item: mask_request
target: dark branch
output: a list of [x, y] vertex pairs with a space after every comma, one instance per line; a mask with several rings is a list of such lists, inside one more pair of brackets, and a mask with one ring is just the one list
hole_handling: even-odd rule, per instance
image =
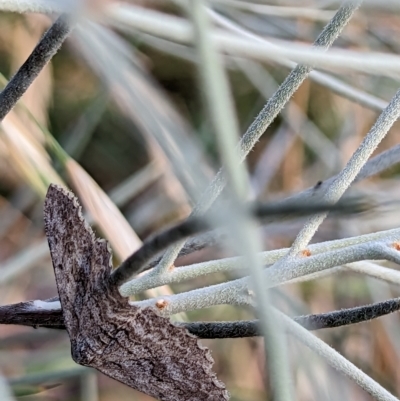
[[[315, 330], [345, 326], [375, 319], [400, 310], [400, 298], [393, 299], [373, 304], [321, 314], [317, 314], [294, 317], [294, 321], [309, 330]], [[249, 321], [221, 322], [206, 322], [184, 323], [185, 327], [193, 334], [201, 338], [213, 339], [214, 338], [236, 338], [260, 336], [259, 323], [258, 319]]]
[[45, 34], [26, 61], [12, 78], [4, 89], [0, 94], [0, 123], [4, 118], [12, 109], [29, 87], [44, 67], [57, 52], [72, 29], [68, 23], [66, 15], [61, 15]]
[[[41, 327], [65, 329], [65, 327], [62, 315], [61, 309], [49, 309], [41, 307], [36, 304], [37, 301], [30, 301], [26, 302], [22, 302], [15, 304], [5, 305], [0, 307], [0, 324], [9, 324], [29, 326], [36, 328]], [[40, 301], [43, 305], [50, 304], [50, 302]]]
[[[192, 253], [203, 249], [207, 247], [211, 247], [216, 245], [222, 242], [225, 235], [221, 230], [214, 230], [209, 232], [203, 233], [193, 238], [189, 239], [179, 253], [178, 258], [188, 255]], [[150, 261], [143, 269], [145, 271], [150, 269], [158, 265], [162, 258], [162, 256], [158, 256]]]
[[[385, 151], [370, 159], [356, 177], [355, 182], [361, 181], [363, 179], [380, 173], [400, 162], [400, 145], [396, 145], [390, 149]], [[197, 236], [187, 241], [187, 242], [180, 252], [178, 257], [184, 256], [206, 247], [213, 246], [218, 243], [223, 235], [217, 229], [213, 231]], [[338, 176], [335, 176], [324, 182], [319, 181], [316, 185], [280, 202], [281, 205], [287, 205], [288, 202], [298, 202], [307, 203], [313, 200], [315, 201], [320, 199], [327, 189]], [[143, 270], [148, 270], [156, 266], [162, 258], [158, 257], [147, 264]], [[277, 215], [279, 216], [270, 216], [267, 222], [269, 223], [289, 216]], [[344, 198], [343, 202], [347, 201]]]
[[[316, 314], [294, 317], [294, 321], [298, 323], [309, 330], [316, 330], [350, 325], [371, 320], [400, 310], [400, 298], [396, 298], [385, 301], [359, 307], [344, 309], [322, 314]], [[65, 329], [62, 313], [60, 309], [49, 310], [43, 307], [38, 306], [37, 301], [30, 301], [0, 307], [0, 324], [12, 324], [29, 326], [37, 328], [41, 327], [57, 329]], [[181, 323], [191, 333], [201, 338], [209, 339], [216, 338], [236, 338], [260, 336], [258, 320], [252, 320], [250, 321], [214, 322], [205, 322]], [[45, 301], [40, 305], [45, 305]]]
[[192, 235], [199, 233], [207, 229], [208, 227], [204, 218], [201, 219], [193, 217], [195, 218], [190, 218], [144, 241], [141, 247], [129, 257], [111, 274], [110, 278], [112, 285], [119, 286], [131, 278], [135, 274], [140, 273], [148, 262], [155, 256], [169, 246]]
[[[138, 274], [146, 268], [146, 264], [161, 252], [170, 246], [189, 237], [202, 232], [210, 228], [207, 217], [190, 217], [186, 220], [149, 238], [143, 243], [142, 247], [125, 260], [111, 275], [110, 280], [112, 285], [119, 286], [129, 280], [133, 275]], [[258, 203], [250, 206], [250, 212], [257, 218], [263, 218], [271, 216], [300, 216], [323, 212], [335, 212], [343, 214], [353, 214], [366, 210], [366, 204], [356, 200], [349, 200], [332, 205], [325, 202], [312, 202], [304, 203], [296, 201], [283, 204], [277, 203], [262, 204]]]

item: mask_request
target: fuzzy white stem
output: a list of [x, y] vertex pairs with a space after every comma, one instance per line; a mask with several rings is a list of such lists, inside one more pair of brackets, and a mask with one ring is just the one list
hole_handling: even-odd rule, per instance
[[348, 377], [378, 401], [398, 401], [398, 399], [390, 393], [378, 383], [372, 379], [344, 357], [321, 340], [288, 317], [277, 311], [276, 318], [282, 321], [286, 329], [291, 334], [308, 347], [324, 359], [334, 369]]
[[[161, 275], [150, 272], [126, 283], [120, 287], [120, 291], [123, 296], [127, 296], [134, 295], [148, 289], [168, 284], [176, 283], [212, 273], [232, 271], [245, 267], [245, 264], [242, 257], [234, 257], [217, 260], [214, 260], [176, 268], [169, 272]], [[353, 237], [309, 245], [308, 249], [312, 255], [315, 255], [330, 252], [351, 246], [372, 241], [379, 241], [394, 242], [400, 239], [400, 229], [394, 229]], [[277, 250], [261, 252], [260, 257], [262, 264], [266, 265], [274, 263], [286, 255], [289, 249], [286, 248]]]
[[[373, 152], [388, 132], [394, 123], [400, 116], [400, 89], [392, 99], [387, 107], [380, 116], [340, 174], [336, 178], [332, 184], [328, 188], [322, 199], [325, 201], [334, 203], [337, 202], [352, 183], [365, 165]], [[322, 213], [310, 218], [298, 235], [290, 250], [289, 254], [293, 255], [306, 247], [320, 225], [326, 217], [328, 213]]]
[[[341, 249], [319, 254], [314, 256], [289, 258], [284, 267], [277, 267], [277, 264], [264, 271], [263, 282], [265, 290], [272, 287], [293, 282], [295, 279], [330, 269], [334, 267], [367, 259], [374, 260], [380, 260], [385, 259], [400, 264], [400, 252], [393, 247], [393, 241], [388, 242], [369, 242], [351, 246]], [[174, 295], [136, 302], [133, 304], [143, 307], [155, 307], [161, 298], [164, 302], [160, 313], [165, 316], [181, 312], [209, 307], [222, 304], [243, 305], [247, 304], [254, 305], [255, 301], [248, 277], [239, 279]]]

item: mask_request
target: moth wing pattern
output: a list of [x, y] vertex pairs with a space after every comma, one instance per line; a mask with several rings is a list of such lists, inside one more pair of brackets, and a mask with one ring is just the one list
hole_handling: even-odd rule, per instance
[[95, 368], [106, 375], [142, 392], [162, 401], [219, 401], [230, 399], [223, 383], [219, 381], [212, 370], [213, 360], [209, 350], [200, 344], [197, 338], [189, 333], [185, 328], [173, 325], [169, 320], [160, 316], [151, 308], [140, 308], [129, 304], [128, 298], [122, 297], [116, 287], [110, 285], [109, 276], [112, 269], [111, 252], [106, 241], [95, 238], [92, 230], [84, 220], [79, 203], [73, 193], [55, 185], [51, 185], [46, 196], [44, 211], [45, 230], [48, 240], [65, 323], [70, 338], [72, 358], [79, 364]]
[[[91, 229], [84, 220], [77, 198], [69, 191], [57, 185], [52, 184], [49, 188], [44, 203], [44, 224], [46, 236], [48, 241], [60, 300], [62, 305], [68, 306], [74, 305], [73, 312], [79, 310], [79, 305], [83, 306], [84, 292], [81, 290], [90, 285], [91, 265], [94, 250], [95, 238]], [[69, 315], [73, 310], [69, 306], [62, 310], [65, 317], [65, 323], [70, 337], [76, 336], [79, 327], [75, 318]]]

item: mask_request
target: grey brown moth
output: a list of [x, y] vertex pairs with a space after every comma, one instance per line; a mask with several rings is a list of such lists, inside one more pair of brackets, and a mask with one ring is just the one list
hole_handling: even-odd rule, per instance
[[117, 288], [111, 284], [110, 275], [112, 268], [112, 255], [106, 240], [96, 239], [92, 230], [83, 218], [77, 198], [70, 192], [56, 185], [50, 185], [45, 199], [44, 210], [45, 231], [49, 244], [65, 325], [70, 338], [72, 357], [76, 363], [94, 368], [108, 376], [157, 399], [165, 401], [209, 401], [229, 400], [228, 394], [223, 383], [219, 381], [212, 370], [213, 360], [208, 349], [200, 344], [198, 339], [182, 327], [175, 326], [167, 319], [160, 316], [151, 308], [140, 308], [129, 304], [128, 299], [121, 296]]

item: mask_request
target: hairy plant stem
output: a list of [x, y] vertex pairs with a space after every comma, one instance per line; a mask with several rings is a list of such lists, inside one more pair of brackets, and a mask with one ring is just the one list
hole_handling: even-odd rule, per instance
[[57, 52], [71, 31], [72, 27], [67, 16], [63, 13], [44, 35], [29, 57], [12, 78], [0, 94], [0, 123], [4, 118], [13, 108], [45, 66]]
[[[238, 146], [242, 162], [272, 122], [287, 103], [314, 67], [310, 66], [297, 65], [288, 76], [269, 100], [241, 139]], [[344, 3], [340, 8], [315, 41], [314, 46], [319, 49], [328, 49], [340, 34], [362, 2], [362, 0], [358, 0]], [[221, 169], [217, 174], [193, 210], [192, 215], [200, 215], [208, 209], [219, 195], [223, 189], [225, 185], [224, 169]], [[184, 245], [185, 241], [181, 241], [166, 252], [160, 263], [166, 266], [171, 266]]]
[[[294, 317], [293, 320], [310, 331], [340, 327], [364, 322], [375, 319], [400, 310], [400, 298], [395, 298], [381, 302], [319, 314], [315, 314], [299, 316]], [[43, 301], [31, 301], [8, 305], [0, 306], [0, 324], [22, 325], [37, 328], [48, 328], [65, 330], [65, 327], [59, 302], [54, 300], [49, 302]], [[175, 323], [187, 328], [193, 334], [201, 338], [207, 339], [218, 338], [238, 338], [260, 336], [259, 324], [259, 320], [251, 320], [247, 321], [234, 321]]]

